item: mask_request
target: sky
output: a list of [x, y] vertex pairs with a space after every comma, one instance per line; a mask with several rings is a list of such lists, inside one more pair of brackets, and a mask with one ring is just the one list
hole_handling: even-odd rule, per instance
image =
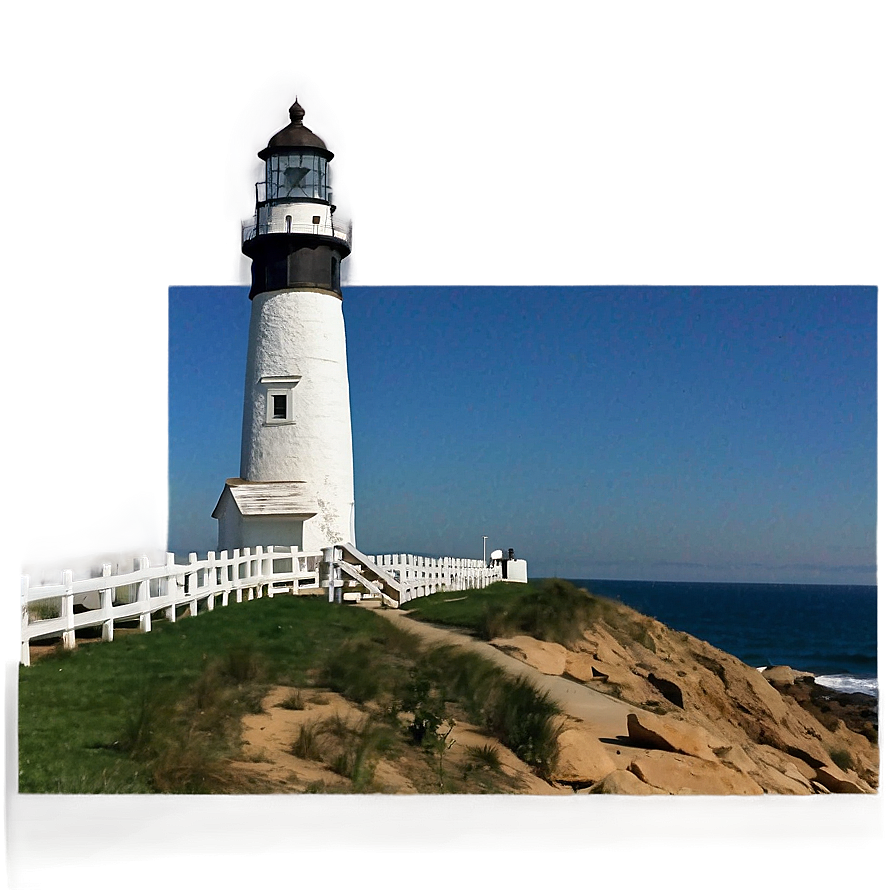
[[[874, 583], [876, 522], [876, 289], [865, 287], [381, 287], [345, 287], [344, 304], [353, 426], [357, 544], [368, 553], [420, 553], [438, 556], [481, 556], [483, 535], [490, 549], [513, 547], [534, 576], [682, 581]], [[180, 553], [216, 549], [216, 522], [209, 517], [226, 478], [239, 473], [242, 396], [250, 305], [245, 287], [171, 289], [169, 340], [170, 548]]]
[[[172, 285], [246, 287], [248, 274], [239, 252], [239, 220], [251, 215], [259, 151], [297, 96], [333, 153], [338, 213], [354, 221], [354, 244], [346, 290], [358, 500], [402, 486], [397, 463], [382, 462], [388, 443], [368, 416], [372, 404], [407, 436], [405, 388], [463, 411], [512, 388], [517, 403], [454, 425], [429, 418], [428, 452], [436, 459], [467, 443], [463, 457], [479, 475], [490, 471], [461, 425], [490, 427], [487, 450], [518, 463], [499, 474], [522, 476], [539, 457], [538, 488], [483, 484], [501, 498], [492, 508], [465, 507], [472, 530], [457, 551], [478, 556], [483, 533], [534, 558], [532, 514], [549, 487], [565, 497], [573, 490], [557, 457], [577, 458], [587, 449], [573, 439], [543, 442], [553, 406], [564, 408], [567, 432], [594, 437], [588, 470], [642, 471], [654, 418], [628, 415], [616, 441], [572, 405], [569, 384], [589, 375], [585, 363], [529, 414], [525, 396], [473, 353], [491, 332], [461, 322], [483, 319], [459, 298], [408, 310], [422, 328], [460, 302], [457, 325], [438, 339], [460, 343], [465, 365], [425, 364], [427, 377], [404, 383], [404, 367], [420, 369], [420, 353], [401, 320], [381, 309], [399, 300], [362, 301], [361, 287], [560, 284], [869, 284], [878, 286], [881, 689], [887, 694], [894, 627], [886, 623], [893, 583], [893, 4], [757, 0], [747, 6], [706, 0], [554, 3], [548, 9], [456, 0], [449, 15], [439, 5], [343, 0], [335, 17], [290, 0], [269, 0], [261, 13], [241, 3], [157, 0], [151, 7], [90, 0], [10, 7], [0, 70], [14, 88], [3, 101], [7, 326], [2, 329], [8, 419], [0, 573], [5, 601], [8, 719], [13, 719], [21, 570], [37, 565], [58, 582], [61, 569], [85, 557], [165, 552], [169, 539], [169, 296]], [[142, 874], [255, 886], [259, 867], [280, 869], [282, 854], [308, 850], [303, 878], [353, 844], [341, 874], [366, 886], [375, 872], [393, 875], [396, 857], [407, 875], [428, 878], [461, 852], [470, 864], [487, 841], [489, 864], [476, 877], [502, 888], [517, 873], [531, 888], [555, 886], [556, 867], [586, 883], [598, 863], [606, 886], [627, 885], [633, 863], [665, 891], [676, 890], [667, 870], [693, 858], [710, 878], [741, 861], [745, 844], [782, 886], [805, 887], [814, 870], [793, 860], [793, 832], [854, 859], [871, 874], [894, 838], [886, 802], [788, 806], [708, 804], [700, 799], [670, 805], [499, 802], [469, 813], [425, 800], [385, 806], [380, 801], [167, 802], [153, 814], [145, 800], [7, 799], [11, 867], [24, 855], [35, 885], [51, 870], [128, 875], [149, 841], [160, 860]], [[788, 454], [789, 470], [771, 470], [792, 439], [806, 443], [793, 420], [784, 431], [708, 398], [743, 433], [726, 457], [742, 462], [738, 488], [799, 474], [809, 520], [778, 496], [750, 503], [790, 523], [788, 563], [867, 566], [868, 502], [850, 522], [832, 511], [862, 491], [860, 464], [839, 463], [830, 424], [817, 430], [818, 454]], [[572, 326], [572, 349], [564, 339], [566, 308], [556, 302], [527, 333], [532, 347], [501, 345], [501, 356], [528, 351], [536, 361], [518, 385], [526, 388], [569, 350], [607, 366], [606, 333]], [[210, 515], [222, 477], [238, 472], [239, 397], [197, 414], [187, 429], [212, 433], [201, 449], [215, 483], [194, 505]], [[659, 530], [660, 504], [613, 503], [599, 478], [579, 491], [600, 506], [590, 533], [578, 533], [594, 560], [594, 533]], [[667, 348], [662, 378], [648, 379], [650, 356], [641, 354], [640, 386], [663, 384], [673, 437], [663, 464], [681, 468], [685, 442], [689, 451], [725, 429], [698, 426], [690, 440], [668, 372], [688, 381]], [[412, 344], [401, 364], [365, 356], [354, 329], [362, 312], [380, 316], [378, 339]], [[710, 489], [725, 452], [712, 451], [716, 465], [693, 464], [676, 484], [658, 483], [686, 505], [700, 489]], [[819, 363], [833, 393], [850, 382], [823, 342], [810, 343], [799, 373], [812, 383]], [[190, 351], [204, 352], [230, 313], [223, 305], [194, 323]], [[819, 883], [849, 886], [855, 862], [818, 867]], [[758, 391], [749, 359], [690, 375], [713, 382], [738, 367]], [[416, 549], [412, 517], [382, 538]], [[373, 548], [375, 515], [358, 511], [358, 541]], [[823, 410], [867, 432], [867, 414], [858, 407], [852, 422], [832, 400]], [[558, 527], [569, 560], [565, 518], [533, 527], [543, 541]], [[797, 418], [806, 431], [823, 407], [813, 400]], [[714, 562], [663, 533], [689, 562]], [[742, 541], [711, 530], [702, 545]], [[609, 544], [597, 559], [618, 559], [626, 546]], [[822, 490], [815, 487], [829, 472], [849, 471]], [[13, 790], [12, 737], [3, 746]], [[705, 337], [723, 358], [719, 341], [727, 326]], [[849, 556], [820, 553], [841, 543]], [[646, 412], [646, 393], [628, 390]]]

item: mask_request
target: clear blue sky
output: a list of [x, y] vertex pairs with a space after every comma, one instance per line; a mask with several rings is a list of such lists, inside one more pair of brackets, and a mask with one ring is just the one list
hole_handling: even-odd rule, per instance
[[[483, 534], [491, 549], [512, 547], [530, 563], [530, 575], [661, 580], [873, 583], [875, 579], [876, 477], [876, 289], [865, 287], [346, 287], [344, 300], [353, 427], [358, 547], [370, 553], [395, 552], [481, 557]], [[215, 549], [216, 525], [210, 516], [226, 477], [239, 474], [243, 379], [250, 307], [245, 287], [177, 287], [170, 290], [170, 549], [178, 551]]]
[[[354, 419], [359, 542], [366, 548], [477, 554], [484, 534], [529, 556], [536, 574], [868, 581], [874, 564], [875, 500], [882, 498], [881, 538], [892, 544], [894, 213], [894, 7], [890, 2], [706, 3], [21, 3], [0, 6], [2, 169], [2, 490], [4, 568], [11, 577], [19, 561], [182, 544], [189, 507], [206, 526], [221, 477], [238, 472], [239, 402], [248, 304], [228, 289], [238, 280], [239, 219], [250, 214], [255, 150], [286, 121], [282, 113], [298, 89], [312, 125], [337, 150], [336, 197], [356, 229], [345, 301]], [[875, 435], [875, 290], [879, 290], [882, 340], [881, 440]], [[599, 288], [614, 283], [754, 285], [748, 290]], [[170, 284], [213, 284], [216, 290], [170, 300]], [[867, 288], [768, 289], [766, 284], [868, 284]], [[192, 425], [178, 428], [180, 400], [191, 402]], [[168, 365], [168, 305], [178, 347]], [[169, 453], [177, 500], [167, 506]], [[873, 464], [883, 450], [879, 497]]]

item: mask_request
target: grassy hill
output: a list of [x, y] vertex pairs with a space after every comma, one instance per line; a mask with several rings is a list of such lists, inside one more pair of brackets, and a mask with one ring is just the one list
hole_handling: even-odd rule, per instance
[[444, 757], [452, 723], [466, 721], [486, 731], [542, 774], [548, 774], [556, 754], [556, 706], [530, 685], [514, 679], [479, 657], [448, 649], [422, 652], [416, 639], [366, 610], [311, 599], [283, 596], [237, 604], [173, 623], [157, 622], [149, 635], [116, 631], [115, 642], [82, 644], [74, 651], [53, 650], [19, 673], [19, 788], [21, 792], [90, 793], [102, 792], [261, 793], [271, 788], [264, 778], [233, 765], [242, 755], [241, 718], [262, 711], [262, 700], [276, 687], [290, 687], [297, 710], [312, 691], [337, 693], [364, 712], [366, 731], [296, 728], [295, 755], [327, 753], [323, 760], [345, 780], [343, 790], [376, 790], [374, 770], [381, 758], [401, 759], [402, 766], [420, 765], [416, 789], [497, 792], [515, 789], [487, 755], [453, 753], [454, 778], [446, 779]]

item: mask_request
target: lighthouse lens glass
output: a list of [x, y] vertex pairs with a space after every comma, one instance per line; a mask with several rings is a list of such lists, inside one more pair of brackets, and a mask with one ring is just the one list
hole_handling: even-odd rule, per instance
[[283, 155], [272, 156], [267, 161], [267, 195], [269, 199], [311, 198], [318, 199], [328, 199], [328, 180], [327, 159], [314, 153], [293, 153]]

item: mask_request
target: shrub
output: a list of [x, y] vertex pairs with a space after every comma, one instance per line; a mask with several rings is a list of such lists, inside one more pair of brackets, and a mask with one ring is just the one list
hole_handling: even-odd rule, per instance
[[390, 692], [396, 679], [395, 670], [380, 646], [374, 643], [372, 639], [363, 636], [346, 640], [330, 655], [321, 671], [321, 683], [351, 700], [360, 703], [375, 700]]
[[278, 705], [281, 708], [298, 711], [304, 709], [306, 705], [300, 690], [297, 688], [291, 691]]
[[264, 670], [263, 659], [255, 652], [243, 647], [232, 648], [226, 655], [223, 664], [223, 673], [237, 683], [242, 683], [256, 680], [263, 676]]
[[498, 772], [502, 772], [502, 766], [500, 761], [499, 752], [496, 746], [492, 744], [487, 744], [474, 747], [467, 747], [466, 752], [471, 765], [478, 765], [491, 771]]
[[832, 760], [840, 769], [846, 771], [855, 770], [855, 763], [851, 754], [845, 749], [832, 749], [829, 753]]
[[440, 682], [447, 700], [459, 703], [474, 723], [480, 724], [544, 777], [549, 777], [559, 754], [558, 737], [561, 729], [558, 720], [560, 708], [545, 692], [537, 688], [524, 676], [513, 678], [483, 658], [451, 647], [443, 647], [432, 651], [422, 662], [426, 673]]
[[394, 733], [390, 728], [369, 718], [352, 727], [337, 717], [335, 724], [330, 726], [330, 731], [334, 733], [339, 732], [343, 735], [342, 748], [330, 765], [332, 771], [351, 780], [353, 792], [363, 792], [369, 790], [373, 785], [375, 766], [380, 757], [390, 749], [394, 740]]
[[400, 706], [401, 710], [413, 713], [413, 718], [409, 726], [413, 742], [427, 749], [432, 749], [435, 745], [439, 729], [447, 719], [444, 689], [417, 668], [411, 670], [410, 675], [404, 687]]
[[297, 738], [293, 742], [290, 749], [291, 753], [298, 758], [316, 761], [321, 761], [322, 757], [319, 742], [320, 725], [316, 722], [309, 722], [300, 726]]

